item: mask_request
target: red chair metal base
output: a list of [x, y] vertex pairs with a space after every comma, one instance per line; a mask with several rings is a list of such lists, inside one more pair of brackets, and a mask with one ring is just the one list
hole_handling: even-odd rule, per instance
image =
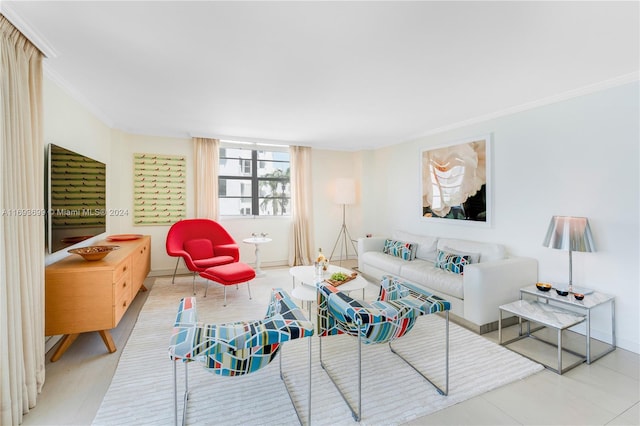
[[[230, 285], [235, 285], [247, 282], [250, 300], [252, 298], [249, 283], [249, 281], [255, 278], [256, 274], [253, 268], [246, 264], [241, 262], [235, 262], [228, 264], [222, 265], [209, 268], [204, 271], [199, 273], [201, 277], [218, 283], [224, 286], [224, 306], [226, 306], [226, 287]], [[206, 286], [204, 298], [207, 295], [208, 285]]]

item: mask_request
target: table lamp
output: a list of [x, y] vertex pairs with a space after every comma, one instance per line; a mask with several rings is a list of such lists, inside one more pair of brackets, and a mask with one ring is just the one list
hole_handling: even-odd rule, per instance
[[568, 292], [588, 294], [594, 291], [583, 288], [573, 287], [572, 278], [572, 252], [595, 252], [595, 247], [588, 220], [586, 217], [558, 216], [552, 216], [543, 245], [544, 246], [550, 248], [569, 251], [569, 281]]

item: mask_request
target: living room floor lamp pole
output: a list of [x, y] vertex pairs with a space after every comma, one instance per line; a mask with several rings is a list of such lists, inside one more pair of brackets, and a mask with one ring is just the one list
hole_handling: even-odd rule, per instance
[[350, 242], [357, 254], [357, 250], [346, 226], [345, 217], [346, 206], [348, 205], [355, 204], [356, 195], [355, 182], [353, 179], [345, 178], [338, 178], [335, 182], [335, 203], [342, 205], [342, 224], [337, 238], [329, 258], [330, 263], [332, 259], [338, 244], [340, 244], [340, 255], [339, 262], [340, 266], [343, 259], [348, 259], [348, 242]]
[[595, 252], [595, 247], [588, 220], [586, 217], [559, 216], [553, 216], [550, 222], [546, 236], [543, 243], [545, 247], [569, 251], [569, 282], [568, 291], [574, 293], [590, 294], [592, 290], [581, 288], [573, 287], [572, 276], [572, 252]]

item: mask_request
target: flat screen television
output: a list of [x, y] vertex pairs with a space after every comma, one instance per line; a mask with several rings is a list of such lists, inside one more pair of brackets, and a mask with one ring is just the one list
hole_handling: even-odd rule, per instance
[[106, 232], [106, 164], [54, 144], [49, 144], [47, 152], [47, 178], [46, 193], [47, 217], [46, 226], [47, 240], [49, 252], [53, 253], [80, 242]]

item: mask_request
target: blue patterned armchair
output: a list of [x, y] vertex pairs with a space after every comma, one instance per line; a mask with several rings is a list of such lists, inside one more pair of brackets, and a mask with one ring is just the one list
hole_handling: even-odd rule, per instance
[[[202, 324], [197, 322], [196, 297], [183, 298], [180, 303], [169, 348], [169, 355], [174, 364], [174, 419], [177, 426], [178, 417], [177, 361], [183, 361], [185, 368], [185, 388], [183, 402], [182, 424], [184, 425], [189, 392], [188, 385], [188, 364], [192, 361], [199, 361], [211, 372], [224, 376], [241, 376], [257, 371], [266, 366], [276, 357], [283, 343], [299, 338], [310, 337], [314, 332], [312, 324], [283, 289], [274, 289], [264, 320], [243, 321], [221, 324]], [[309, 339], [309, 378], [307, 423], [310, 423], [311, 403], [311, 339]], [[302, 418], [291, 396], [280, 362], [280, 375], [301, 423]]]
[[[362, 367], [361, 362], [361, 352], [362, 344], [371, 344], [388, 343], [390, 350], [408, 364], [437, 389], [440, 394], [447, 395], [449, 383], [449, 317], [450, 303], [411, 283], [403, 281], [393, 276], [383, 276], [377, 301], [370, 302], [354, 299], [330, 284], [323, 283], [319, 285], [318, 296], [318, 333], [320, 337], [320, 364], [327, 373], [349, 407], [355, 420], [360, 422], [362, 397], [361, 380]], [[445, 349], [446, 353], [445, 366], [446, 372], [444, 390], [434, 383], [394, 349], [390, 343], [410, 332], [416, 321], [421, 315], [445, 312]], [[359, 342], [358, 351], [358, 404], [357, 411], [349, 402], [347, 397], [323, 362], [322, 355], [322, 341], [324, 337], [343, 333], [357, 337]]]

